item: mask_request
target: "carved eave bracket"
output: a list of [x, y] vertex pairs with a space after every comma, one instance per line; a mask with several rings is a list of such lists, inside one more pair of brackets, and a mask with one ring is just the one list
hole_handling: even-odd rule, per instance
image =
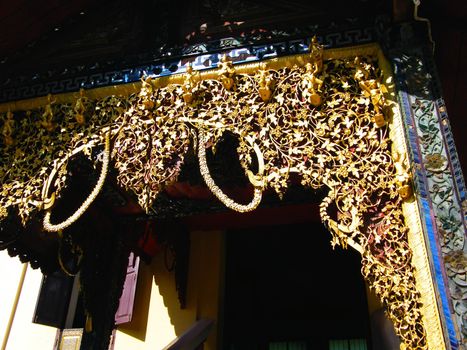
[[[156, 80], [145, 77], [138, 88], [126, 88], [134, 93], [128, 96], [109, 96], [91, 99], [93, 92], [87, 91], [86, 107], [81, 109], [82, 100], [72, 100], [70, 104], [60, 104], [51, 97], [43, 110], [34, 110], [15, 127], [14, 152], [1, 150], [3, 178], [0, 207], [5, 214], [10, 207], [17, 208], [23, 221], [27, 221], [32, 212], [45, 209], [44, 203], [51, 198], [52, 191], [58, 197], [67, 180], [66, 161], [78, 152], [89, 153], [94, 149], [103, 149], [102, 165], [96, 164], [104, 179], [109, 165], [116, 171], [118, 184], [134, 193], [141, 207], [147, 211], [163, 188], [176, 181], [189, 146], [197, 147], [201, 172], [208, 187], [227, 207], [240, 211], [253, 210], [260, 202], [263, 191], [269, 188], [281, 195], [287, 190], [291, 173], [298, 174], [303, 186], [315, 189], [326, 187], [329, 191], [321, 207], [321, 218], [331, 232], [333, 245], [352, 246], [362, 254], [363, 275], [384, 304], [398, 334], [408, 349], [427, 349], [426, 329], [420, 308], [421, 297], [417, 287], [408, 235], [408, 228], [404, 220], [403, 203], [410, 199], [411, 180], [402, 155], [398, 159], [391, 150], [388, 124], [392, 117], [387, 113], [386, 88], [378, 62], [379, 52], [377, 46], [325, 51], [314, 39], [309, 54], [278, 58], [258, 64], [236, 66], [225, 56], [217, 70], [199, 72], [189, 70], [182, 75]], [[239, 204], [228, 197], [212, 180], [205, 156], [227, 132], [239, 139], [238, 157], [255, 194], [250, 204]], [[91, 203], [101, 188], [100, 177], [96, 189], [84, 201], [79, 214]], [[49, 205], [44, 228], [50, 231], [66, 229], [50, 225], [50, 211], [54, 207]], [[34, 122], [43, 120], [57, 125], [53, 128], [36, 128]], [[86, 113], [85, 122], [76, 115]], [[44, 183], [49, 183], [43, 197]], [[66, 224], [73, 224], [73, 216]]]

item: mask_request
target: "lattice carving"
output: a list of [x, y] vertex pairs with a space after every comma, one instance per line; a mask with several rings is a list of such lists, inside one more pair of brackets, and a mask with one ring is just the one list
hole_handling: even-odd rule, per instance
[[[43, 208], [45, 199], [41, 196], [44, 183], [51, 181], [58, 196], [66, 181], [66, 164], [56, 170], [59, 175], [52, 180], [48, 176], [61, 160], [81, 146], [86, 153], [98, 145], [102, 148], [108, 131], [111, 137], [111, 164], [117, 172], [117, 181], [123, 187], [134, 192], [141, 207], [147, 210], [164, 187], [176, 181], [190, 144], [197, 148], [202, 156], [206, 149], [213, 148], [225, 133], [230, 133], [239, 139], [238, 156], [247, 177], [255, 188], [255, 196], [250, 207], [231, 202], [213, 182], [207, 181], [212, 191], [232, 209], [251, 210], [258, 202], [257, 194], [269, 188], [281, 195], [287, 190], [291, 174], [297, 174], [303, 186], [314, 188], [328, 187], [328, 194], [321, 206], [321, 218], [332, 234], [331, 245], [352, 246], [362, 254], [362, 273], [383, 303], [405, 347], [411, 349], [426, 349], [426, 341], [407, 237], [407, 230], [401, 208], [402, 201], [410, 198], [411, 180], [402, 156], [392, 154], [386, 121], [384, 91], [376, 61], [373, 57], [356, 57], [324, 60], [320, 46], [314, 41], [312, 53], [299, 65], [269, 68], [266, 62], [249, 73], [240, 73], [227, 58], [222, 60], [220, 69], [209, 79], [203, 79], [191, 70], [180, 82], [161, 87], [150, 79], [143, 79], [141, 92], [126, 98], [111, 97], [96, 102], [81, 98], [78, 111], [74, 105], [47, 104], [45, 111], [32, 110], [29, 116], [15, 119], [14, 144], [5, 144], [1, 153], [2, 190], [0, 204], [4, 217], [12, 207], [17, 208], [24, 222], [36, 210]], [[51, 111], [56, 128], [52, 129], [38, 126], [46, 112], [49, 119]], [[208, 171], [205, 162], [200, 162], [202, 172]]]

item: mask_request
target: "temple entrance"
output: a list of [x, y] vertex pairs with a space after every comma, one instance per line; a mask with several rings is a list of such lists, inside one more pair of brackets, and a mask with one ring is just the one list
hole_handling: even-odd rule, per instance
[[264, 227], [247, 230], [228, 231], [226, 241], [226, 269], [223, 350], [299, 350], [318, 349], [341, 350], [362, 350], [371, 348], [370, 323], [364, 282], [360, 270], [360, 256], [351, 249], [343, 251], [340, 247], [333, 251], [329, 243], [329, 234], [321, 224], [312, 223]]

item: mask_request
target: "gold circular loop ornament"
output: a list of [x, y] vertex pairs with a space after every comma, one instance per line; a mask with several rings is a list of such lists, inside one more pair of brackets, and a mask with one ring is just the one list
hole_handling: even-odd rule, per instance
[[98, 141], [92, 141], [76, 149], [59, 162], [54, 168], [44, 186], [42, 194], [43, 201], [46, 212], [43, 222], [43, 226], [46, 231], [53, 232], [58, 232], [66, 228], [72, 224], [82, 216], [96, 198], [100, 192], [107, 176], [110, 159], [110, 130], [106, 133], [105, 140], [105, 146], [101, 170], [98, 181], [90, 194], [78, 209], [69, 217], [60, 223], [56, 224], [51, 223], [51, 210], [54, 203], [55, 196], [55, 192], [49, 197], [50, 188], [55, 176], [58, 171], [68, 159], [82, 151], [86, 147], [90, 147], [88, 146], [93, 145]]
[[254, 175], [249, 169], [247, 172], [249, 180], [254, 185], [254, 196], [251, 202], [245, 205], [237, 203], [226, 195], [215, 183], [210, 174], [206, 159], [206, 150], [205, 145], [207, 140], [204, 133], [201, 129], [198, 134], [198, 156], [201, 174], [206, 184], [213, 194], [227, 207], [239, 212], [248, 212], [257, 208], [261, 201], [264, 184], [263, 176], [264, 170], [264, 161], [259, 147], [255, 144], [253, 146], [258, 158], [258, 165], [259, 170], [257, 175]]

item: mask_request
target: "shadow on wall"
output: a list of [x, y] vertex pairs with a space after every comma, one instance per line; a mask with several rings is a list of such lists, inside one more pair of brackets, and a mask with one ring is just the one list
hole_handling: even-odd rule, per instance
[[170, 318], [170, 322], [174, 329], [177, 336], [184, 332], [195, 320], [196, 311], [193, 307], [191, 300], [187, 300], [187, 304], [185, 309], [182, 309], [181, 307], [176, 288], [175, 275], [174, 271], [169, 271], [164, 258], [164, 253], [162, 253], [153, 260], [152, 269], [153, 267], [153, 278], [154, 284], [158, 287], [160, 295], [162, 296], [164, 305], [167, 309]]

